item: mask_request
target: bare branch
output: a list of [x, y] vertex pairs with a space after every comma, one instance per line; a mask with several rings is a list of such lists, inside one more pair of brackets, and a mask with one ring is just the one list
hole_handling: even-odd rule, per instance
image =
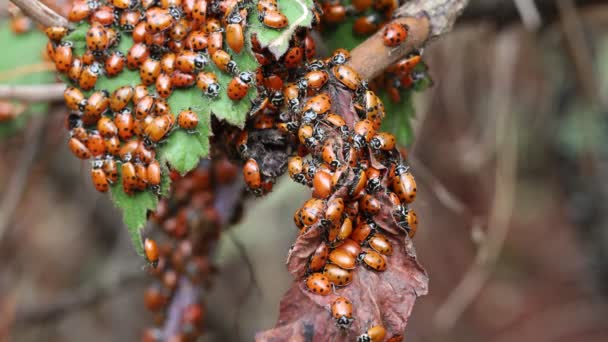
[[59, 26], [66, 27], [72, 27], [68, 20], [48, 7], [42, 3], [36, 0], [9, 0], [13, 3], [18, 7], [26, 14], [35, 21], [45, 27]]
[[456, 19], [468, 3], [468, 0], [417, 0], [406, 3], [396, 11], [396, 18], [393, 22], [400, 23], [408, 26], [409, 32], [407, 40], [402, 44], [393, 48], [383, 45], [383, 30], [380, 30], [352, 50], [349, 65], [358, 71], [363, 78], [370, 79], [377, 76], [390, 65], [410, 53], [423, 47], [431, 38], [435, 38], [450, 31]]
[[447, 299], [439, 308], [436, 313], [434, 321], [436, 327], [444, 331], [451, 329], [466, 309], [474, 300], [492, 273], [502, 249], [509, 229], [514, 203], [517, 162], [517, 130], [513, 128], [510, 114], [513, 79], [518, 43], [514, 33], [510, 32], [499, 39], [495, 54], [497, 67], [493, 74], [494, 85], [492, 91], [492, 97], [495, 108], [502, 108], [496, 120], [496, 145], [499, 150], [496, 168], [494, 198], [487, 225], [489, 230], [480, 245], [473, 263], [458, 285], [450, 294]]
[[0, 85], [0, 99], [9, 99], [23, 101], [33, 102], [56, 101], [63, 99], [63, 93], [66, 86], [62, 83], [52, 83], [54, 84], [32, 85]]

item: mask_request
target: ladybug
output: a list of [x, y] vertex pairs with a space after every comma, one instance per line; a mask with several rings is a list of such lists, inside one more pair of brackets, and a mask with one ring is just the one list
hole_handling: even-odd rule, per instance
[[73, 3], [67, 17], [70, 22], [78, 22], [88, 18], [91, 14], [99, 5], [98, 3], [94, 1], [82, 0], [78, 0]]
[[347, 14], [346, 7], [338, 2], [333, 2], [335, 3], [330, 3], [323, 6], [323, 13], [322, 17], [323, 21], [327, 23], [334, 24], [339, 23], [345, 20], [346, 14]]
[[382, 271], [386, 270], [386, 261], [384, 257], [380, 254], [370, 249], [366, 249], [359, 255], [358, 260], [361, 262], [365, 263], [365, 265], [374, 270], [378, 271]]
[[395, 148], [395, 137], [391, 134], [387, 132], [380, 132], [373, 137], [370, 142], [370, 147], [375, 150], [389, 151]]
[[300, 102], [300, 90], [297, 84], [293, 83], [291, 83], [286, 86], [283, 91], [284, 98], [286, 99], [289, 105], [291, 110], [293, 111], [299, 106]]
[[228, 45], [235, 53], [239, 54], [243, 48], [245, 40], [244, 35], [243, 28], [240, 21], [236, 23], [230, 22], [226, 27], [226, 41]]
[[176, 58], [175, 65], [177, 69], [185, 73], [194, 73], [199, 71], [203, 69], [207, 65], [208, 61], [207, 57], [204, 54], [186, 50], [179, 53]]
[[351, 2], [354, 9], [358, 12], [363, 12], [370, 8], [374, 0], [352, 0]]
[[234, 77], [230, 82], [227, 89], [227, 93], [229, 98], [235, 101], [239, 100], [246, 96], [250, 86], [253, 81], [252, 74], [247, 72], [241, 72], [239, 75]]
[[[121, 33], [114, 28], [107, 28], [106, 31], [107, 36], [108, 40], [108, 48], [114, 47], [116, 45], [120, 42], [121, 38]], [[97, 52], [98, 55], [102, 55], [106, 53], [102, 50], [101, 52]]]
[[343, 269], [336, 265], [332, 264], [327, 264], [324, 268], [323, 273], [329, 280], [333, 285], [338, 286], [345, 286], [349, 285], [352, 281], [354, 277], [354, 270], [349, 270]]
[[350, 54], [346, 49], [340, 48], [336, 50], [335, 50], [331, 57], [326, 60], [326, 64], [331, 67], [344, 64], [350, 60]]
[[52, 27], [47, 27], [44, 31], [48, 38], [53, 41], [57, 43], [60, 42], [63, 37], [68, 33], [68, 29], [64, 27], [59, 26], [56, 26]]
[[89, 159], [92, 155], [91, 153], [84, 143], [73, 137], [69, 139], [68, 145], [70, 149], [75, 156], [80, 159]]
[[161, 71], [160, 62], [151, 58], [147, 58], [141, 65], [139, 69], [140, 78], [143, 84], [147, 86], [151, 85], [155, 83], [157, 78]]
[[329, 261], [334, 264], [335, 264], [344, 269], [350, 270], [355, 268], [356, 264], [356, 258], [343, 250], [339, 249], [335, 249], [330, 252], [329, 257]]
[[170, 74], [171, 82], [175, 88], [186, 88], [191, 86], [194, 85], [194, 84], [196, 80], [194, 75], [192, 74], [182, 72], [178, 70], [175, 70]]
[[205, 0], [195, 0], [195, 1], [192, 8], [191, 13], [192, 18], [200, 23], [205, 23], [206, 19], [207, 9], [207, 1]]
[[308, 271], [315, 272], [321, 270], [325, 265], [327, 261], [329, 252], [329, 247], [323, 241], [316, 249], [310, 258], [308, 266]]
[[147, 186], [147, 168], [142, 163], [138, 162], [135, 164], [136, 178], [137, 176], [136, 183], [136, 189], [139, 190], [145, 190]]
[[321, 88], [326, 84], [329, 79], [328, 73], [323, 70], [313, 70], [305, 74], [298, 82], [298, 87], [303, 90], [308, 88], [313, 90], [317, 90]]
[[383, 38], [384, 45], [391, 47], [395, 47], [399, 45], [405, 41], [407, 37], [408, 33], [407, 26], [397, 23], [390, 23], [384, 27]]
[[316, 143], [316, 139], [313, 137], [314, 133], [314, 128], [310, 125], [306, 124], [301, 126], [300, 127], [298, 131], [298, 136], [300, 143], [306, 146], [314, 146]]
[[159, 96], [164, 99], [168, 98], [172, 93], [173, 91], [173, 86], [171, 78], [168, 74], [164, 73], [160, 73], [158, 77], [156, 78], [155, 85], [158, 96]]
[[338, 115], [333, 113], [329, 113], [324, 117], [324, 121], [337, 128], [338, 128], [343, 135], [348, 135], [349, 129], [346, 123], [342, 117]]
[[64, 92], [64, 100], [66, 104], [71, 110], [78, 111], [84, 111], [87, 102], [82, 92], [78, 89], [74, 87], [67, 87]]
[[304, 53], [304, 49], [301, 47], [297, 47], [297, 46], [289, 49], [286, 53], [283, 58], [284, 62], [284, 66], [289, 69], [296, 68], [296, 67], [300, 66], [301, 63], [303, 59]]
[[246, 130], [242, 130], [237, 137], [236, 142], [236, 148], [239, 153], [242, 157], [247, 151], [247, 148], [248, 134]]
[[172, 26], [169, 31], [169, 36], [171, 40], [178, 41], [187, 40], [187, 48], [192, 48], [192, 42], [187, 38], [192, 28], [189, 22], [183, 19], [182, 19]]
[[121, 13], [119, 18], [118, 23], [122, 31], [128, 32], [132, 32], [135, 28], [141, 21], [141, 15], [139, 11], [135, 10], [126, 10]]
[[128, 194], [132, 194], [137, 186], [137, 176], [135, 167], [132, 162], [128, 161], [123, 163], [121, 167], [122, 175], [123, 190]]
[[344, 201], [341, 197], [336, 197], [329, 200], [327, 204], [327, 209], [325, 213], [325, 220], [331, 223], [339, 222], [342, 216], [344, 209]]
[[306, 179], [303, 173], [303, 159], [299, 156], [294, 156], [289, 159], [288, 164], [288, 171], [291, 178], [295, 181], [302, 184], [306, 184]]
[[135, 154], [140, 144], [140, 140], [130, 140], [121, 146], [119, 150], [118, 154], [121, 160], [126, 162], [131, 161], [135, 158]]
[[155, 98], [151, 95], [147, 95], [142, 98], [136, 103], [134, 108], [135, 114], [135, 118], [138, 120], [142, 120], [153, 113], [155, 105]]
[[248, 187], [253, 191], [258, 191], [261, 186], [261, 175], [259, 167], [257, 162], [255, 159], [249, 158], [245, 163], [243, 167], [243, 173], [244, 179]]
[[343, 297], [337, 297], [331, 306], [331, 310], [332, 316], [335, 320], [336, 324], [339, 328], [344, 330], [348, 329], [354, 320], [353, 315], [353, 307], [351, 302], [347, 298]]
[[183, 129], [184, 129], [191, 133], [191, 132], [195, 132], [196, 127], [198, 126], [199, 120], [198, 115], [193, 111], [190, 108], [181, 112], [180, 112], [177, 118], [178, 125]]
[[109, 183], [105, 173], [101, 168], [104, 163], [100, 160], [95, 160], [93, 163], [93, 167], [91, 170], [91, 178], [96, 190], [103, 193], [109, 191]]
[[155, 117], [150, 123], [146, 125], [144, 129], [145, 141], [148, 141], [148, 145], [160, 142], [167, 134], [173, 126], [174, 120], [172, 114], [168, 114], [161, 116]]
[[147, 260], [155, 269], [157, 265], [159, 260], [159, 249], [156, 242], [152, 239], [146, 238], [144, 241], [144, 249]]
[[145, 14], [146, 16], [146, 30], [151, 33], [155, 34], [166, 30], [173, 25], [175, 19], [169, 12], [167, 9], [163, 9], [158, 7], [154, 7], [147, 10]]
[[271, 115], [265, 114], [255, 115], [254, 123], [253, 127], [258, 130], [269, 129], [273, 128], [275, 125], [274, 117]]
[[56, 69], [61, 72], [67, 72], [70, 68], [72, 64], [73, 59], [72, 42], [64, 42], [55, 47], [55, 50], [53, 54]]
[[409, 167], [403, 165], [399, 165], [395, 170], [395, 176], [392, 180], [392, 190], [396, 193], [400, 200], [406, 203], [410, 203], [414, 201], [416, 196], [417, 190], [415, 179], [409, 170]]
[[276, 92], [282, 96], [282, 93], [280, 92], [283, 88], [283, 80], [279, 75], [275, 74], [271, 74], [263, 79], [264, 88], [265, 87]]
[[300, 213], [300, 217], [303, 223], [308, 226], [315, 224], [322, 215], [325, 210], [325, 205], [323, 201], [318, 199], [313, 198], [305, 202]]
[[280, 29], [286, 27], [288, 24], [288, 18], [282, 13], [277, 10], [273, 10], [267, 11], [260, 12], [258, 17], [259, 21], [263, 23], [265, 26], [276, 29]]
[[92, 94], [88, 99], [84, 109], [84, 114], [83, 119], [88, 122], [87, 117], [92, 117], [97, 121], [100, 115], [106, 112], [109, 105], [109, 98], [108, 100], [109, 94], [104, 90], [102, 91], [97, 91]]
[[332, 289], [331, 284], [328, 277], [320, 273], [311, 273], [306, 280], [306, 285], [309, 291], [319, 295], [326, 296], [330, 294]]
[[147, 34], [146, 28], [146, 24], [144, 21], [140, 21], [134, 28], [131, 33], [131, 36], [135, 44], [139, 43], [143, 43], [145, 42], [145, 38]]
[[16, 15], [18, 16], [13, 17], [11, 21], [11, 27], [12, 31], [16, 34], [22, 34], [27, 32], [31, 30], [32, 26], [32, 22], [30, 18], [26, 16], [20, 15]]
[[384, 11], [390, 13], [396, 9], [399, 5], [399, 1], [397, 0], [379, 0], [374, 2], [374, 8], [380, 11]]
[[257, 6], [258, 12], [271, 11], [277, 11], [279, 10], [277, 0], [262, 0], [258, 1]]
[[138, 69], [149, 57], [150, 53], [147, 47], [144, 43], [135, 43], [129, 50], [127, 57], [127, 67], [132, 70]]
[[[197, 30], [198, 31], [193, 31], [188, 34], [185, 40], [186, 44], [186, 47], [191, 49], [194, 51], [203, 51], [209, 47], [208, 53], [209, 51], [210, 55], [218, 49], [211, 49], [209, 42], [212, 39], [209, 37], [217, 37], [213, 32], [209, 35], [203, 31]], [[220, 37], [221, 39], [221, 32], [218, 32]], [[221, 49], [221, 43], [220, 46]]]
[[362, 212], [368, 215], [373, 216], [377, 215], [380, 211], [381, 207], [381, 205], [380, 201], [373, 196], [369, 194], [365, 194], [361, 199], [359, 203], [359, 207]]
[[332, 243], [343, 241], [349, 238], [352, 233], [352, 221], [350, 218], [346, 217], [343, 221], [341, 225], [335, 227], [338, 229], [332, 234], [331, 239]]
[[316, 198], [324, 199], [328, 198], [331, 194], [333, 189], [332, 184], [332, 179], [331, 175], [327, 172], [323, 171], [318, 171], [315, 175], [313, 179], [313, 191], [312, 195]]
[[373, 124], [370, 120], [365, 119], [357, 122], [354, 127], [354, 131], [353, 140], [354, 146], [356, 149], [360, 149], [364, 147], [367, 143], [371, 141], [372, 137], [374, 137], [375, 131]]
[[131, 111], [128, 109], [124, 109], [114, 115], [114, 122], [118, 130], [118, 135], [122, 141], [127, 141], [132, 137], [134, 133], [134, 127], [135, 123]]
[[117, 8], [122, 9], [127, 9], [135, 7], [137, 5], [137, 1], [135, 0], [108, 0], [108, 3]]
[[118, 136], [112, 136], [114, 137], [106, 138], [104, 141], [106, 151], [109, 155], [116, 156], [120, 153], [119, 152], [121, 144], [120, 140]]
[[233, 61], [230, 55], [226, 51], [222, 50], [216, 50], [212, 55], [212, 59], [218, 68], [223, 71], [232, 74], [238, 73], [238, 67], [235, 61]]
[[365, 242], [370, 235], [373, 230], [375, 230], [375, 223], [372, 221], [361, 219], [356, 226], [351, 235], [350, 238], [356, 242], [361, 244], [361, 243]]
[[96, 61], [90, 65], [84, 67], [79, 78], [78, 83], [80, 88], [84, 90], [89, 90], [94, 88], [99, 76], [102, 70], [100, 66]]
[[357, 257], [361, 252], [361, 248], [360, 244], [349, 238], [347, 238], [337, 247], [335, 248], [342, 250], [346, 252], [354, 257]]
[[326, 114], [331, 108], [332, 103], [330, 98], [328, 94], [324, 93], [319, 94], [310, 98], [305, 104], [302, 110], [306, 113], [308, 111], [312, 111], [318, 115]]
[[313, 59], [316, 53], [316, 44], [311, 34], [307, 33], [304, 39], [304, 45], [305, 55], [307, 60]]
[[138, 143], [136, 148], [135, 149], [134, 154], [135, 158], [145, 164], [149, 164], [153, 162], [155, 158], [155, 150], [151, 149], [147, 149], [143, 141], [137, 141]]
[[370, 328], [364, 333], [358, 336], [356, 342], [383, 342], [386, 335], [386, 329], [381, 325], [377, 325]]
[[212, 57], [216, 52], [217, 51], [222, 50], [223, 46], [223, 35], [221, 31], [217, 30], [214, 30], [209, 32], [207, 44], [208, 44], [208, 52]]
[[105, 143], [103, 137], [96, 131], [90, 131], [88, 135], [87, 140], [85, 144], [93, 156], [98, 157], [102, 156], [105, 152]]
[[102, 170], [104, 171], [107, 181], [112, 184], [116, 182], [118, 179], [118, 175], [117, 164], [115, 160], [111, 157], [107, 157], [103, 162]]
[[109, 102], [110, 109], [115, 112], [119, 112], [126, 107], [133, 97], [134, 93], [133, 87], [129, 86], [123, 86], [118, 88], [114, 91], [110, 97]]
[[133, 88], [134, 92], [132, 99], [132, 103], [137, 103], [144, 97], [148, 95], [149, 95], [148, 88], [144, 85], [143, 84], [139, 84]]
[[403, 74], [408, 74], [421, 62], [422, 58], [421, 54], [415, 53], [394, 63], [387, 71], [392, 72]]
[[156, 98], [154, 108], [154, 113], [158, 116], [169, 114], [171, 110], [169, 104], [166, 99], [160, 98]]
[[391, 255], [393, 251], [392, 245], [391, 244], [389, 240], [384, 235], [380, 233], [375, 233], [368, 241], [369, 246], [374, 250], [382, 254], [387, 255]]
[[334, 67], [333, 66], [332, 70], [334, 77], [345, 87], [352, 90], [356, 90], [361, 84], [361, 78], [359, 74], [355, 70], [350, 67], [346, 65], [338, 65]]
[[104, 63], [104, 69], [108, 77], [112, 77], [117, 75], [121, 73], [124, 67], [125, 63], [125, 57], [123, 53], [119, 51], [115, 51], [110, 55], [106, 59]]
[[379, 29], [383, 19], [381, 15], [377, 13], [371, 13], [371, 14], [357, 18], [354, 22], [353, 26], [353, 30], [356, 34], [361, 35], [367, 35], [371, 34], [375, 32]]
[[415, 236], [417, 229], [418, 222], [416, 213], [413, 208], [409, 208], [407, 209], [402, 209], [402, 210], [405, 214], [405, 222], [399, 222], [400, 226], [405, 226], [405, 228], [408, 232], [409, 237], [412, 238]]
[[164, 73], [169, 74], [175, 70], [175, 64], [177, 57], [175, 53], [171, 52], [168, 52], [164, 54], [160, 61], [161, 65], [161, 71]]
[[91, 24], [91, 25], [86, 34], [86, 45], [89, 50], [94, 51], [101, 51], [107, 49], [109, 43], [107, 33], [103, 25], [95, 22]]

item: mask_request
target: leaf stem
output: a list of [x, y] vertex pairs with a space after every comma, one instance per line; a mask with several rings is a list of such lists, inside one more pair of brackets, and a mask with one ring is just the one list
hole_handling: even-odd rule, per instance
[[72, 26], [67, 19], [54, 11], [39, 1], [35, 0], [9, 0], [18, 7], [27, 15], [35, 21], [45, 27], [59, 26], [71, 28]]

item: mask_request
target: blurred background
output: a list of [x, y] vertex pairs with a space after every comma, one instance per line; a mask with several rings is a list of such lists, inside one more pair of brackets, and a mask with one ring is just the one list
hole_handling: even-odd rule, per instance
[[[414, 241], [420, 261], [430, 276], [430, 293], [417, 301], [406, 334], [407, 341], [516, 341], [523, 342], [608, 341], [608, 182], [608, 129], [608, 4], [603, 1], [544, 0], [490, 1], [476, 0], [458, 21], [454, 32], [429, 45], [423, 53], [435, 85], [414, 97], [416, 116], [413, 121], [415, 138], [407, 150], [420, 190], [415, 206], [421, 223]], [[119, 213], [106, 196], [98, 194], [89, 183], [88, 166], [74, 159], [65, 144], [67, 133], [63, 126], [63, 108], [51, 108], [49, 115], [32, 117], [22, 132], [0, 141], [0, 341], [139, 341], [143, 329], [155, 319], [144, 307], [143, 292], [150, 280], [142, 270], [145, 263], [133, 250]], [[204, 341], [250, 341], [255, 332], [273, 327], [277, 316], [279, 300], [291, 281], [284, 264], [288, 248], [297, 234], [292, 221], [293, 212], [310, 196], [307, 189], [283, 178], [267, 198], [246, 201], [242, 220], [221, 237], [212, 255], [217, 271], [203, 297], [207, 310]]]

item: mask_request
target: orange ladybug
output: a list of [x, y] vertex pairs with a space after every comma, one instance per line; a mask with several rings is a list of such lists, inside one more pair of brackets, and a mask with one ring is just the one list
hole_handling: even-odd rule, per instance
[[335, 320], [336, 324], [339, 328], [344, 330], [348, 329], [354, 320], [353, 315], [353, 306], [351, 302], [347, 298], [343, 297], [339, 297], [332, 303], [331, 308], [332, 316]]

